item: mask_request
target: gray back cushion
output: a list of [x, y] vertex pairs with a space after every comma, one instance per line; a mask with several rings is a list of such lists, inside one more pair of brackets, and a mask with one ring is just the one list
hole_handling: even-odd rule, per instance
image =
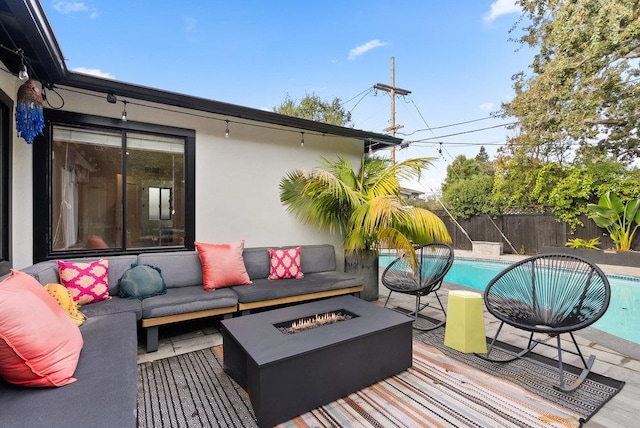
[[305, 245], [301, 247], [301, 268], [303, 273], [312, 273], [330, 271], [336, 271], [336, 257], [335, 248], [333, 245], [325, 244], [320, 245]]
[[147, 253], [138, 255], [138, 264], [144, 264], [153, 266], [159, 268], [168, 289], [169, 288], [191, 286], [203, 286], [202, 267], [197, 251], [174, 251], [176, 252], [156, 253]]
[[270, 271], [269, 265], [270, 261], [269, 255], [267, 247], [257, 247], [253, 248], [244, 248], [243, 254], [244, 264], [250, 279], [254, 279], [267, 278]]
[[28, 267], [21, 270], [26, 273], [32, 276], [37, 280], [43, 285], [50, 283], [59, 283], [58, 269], [56, 261], [44, 261]]

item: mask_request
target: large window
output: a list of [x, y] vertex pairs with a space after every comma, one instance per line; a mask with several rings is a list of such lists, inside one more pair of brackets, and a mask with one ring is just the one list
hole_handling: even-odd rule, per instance
[[[139, 253], [144, 251], [193, 247], [194, 221], [192, 194], [193, 181], [193, 132], [172, 128], [136, 125], [131, 123], [72, 115], [66, 120], [48, 121], [48, 140], [50, 148], [34, 158], [35, 164], [45, 162], [48, 178], [46, 193], [50, 195], [47, 220], [39, 215], [36, 207], [36, 227], [46, 228], [47, 239], [41, 240], [39, 233], [35, 235], [34, 254], [35, 260], [58, 257], [70, 253], [103, 252]], [[95, 126], [103, 120], [126, 128]], [[35, 192], [44, 183], [34, 178]], [[47, 112], [47, 119], [54, 114]]]

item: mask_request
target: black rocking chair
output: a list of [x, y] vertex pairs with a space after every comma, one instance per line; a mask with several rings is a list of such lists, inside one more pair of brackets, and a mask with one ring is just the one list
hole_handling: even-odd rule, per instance
[[[484, 300], [488, 311], [502, 322], [490, 344], [486, 355], [475, 354], [490, 361], [508, 362], [524, 356], [539, 344], [557, 348], [558, 358], [559, 385], [553, 385], [556, 389], [566, 392], [572, 392], [580, 386], [589, 373], [595, 360], [594, 354], [586, 360], [579, 347], [573, 333], [594, 323], [606, 312], [610, 299], [610, 286], [606, 276], [599, 267], [589, 261], [579, 257], [562, 254], [544, 254], [522, 260], [508, 267], [491, 280], [484, 292]], [[528, 346], [519, 353], [502, 350], [513, 357], [506, 359], [495, 359], [490, 357], [499, 334], [505, 323], [514, 327], [530, 332]], [[572, 385], [566, 388], [562, 357], [563, 351], [579, 356], [585, 368]], [[562, 349], [560, 336], [568, 332], [577, 351]], [[556, 338], [555, 345], [545, 343], [539, 340], [534, 340], [534, 333], [542, 333]]]
[[[410, 260], [403, 255], [395, 259], [383, 272], [381, 280], [383, 285], [390, 290], [384, 306], [386, 307], [393, 292], [414, 295], [416, 299], [415, 310], [406, 315], [414, 317], [413, 327], [418, 330], [425, 331], [433, 330], [444, 325], [446, 318], [446, 312], [438, 295], [437, 291], [441, 286], [444, 277], [452, 265], [454, 257], [454, 251], [450, 245], [442, 243], [432, 243], [416, 248], [417, 266], [411, 266]], [[421, 304], [421, 298], [431, 293], [435, 295], [445, 319], [441, 322], [429, 328], [421, 328], [417, 326], [418, 314], [430, 304], [428, 303]]]

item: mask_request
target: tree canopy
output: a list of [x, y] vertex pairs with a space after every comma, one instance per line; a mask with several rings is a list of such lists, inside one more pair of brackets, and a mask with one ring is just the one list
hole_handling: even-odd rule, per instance
[[442, 187], [442, 198], [450, 211], [455, 217], [466, 218], [476, 215], [492, 212], [492, 203], [491, 196], [494, 179], [494, 167], [485, 149], [481, 147], [477, 156], [470, 159], [463, 155], [458, 155], [447, 169], [447, 174]]
[[278, 106], [274, 108], [274, 112], [277, 113], [340, 126], [352, 126], [351, 113], [343, 108], [341, 104], [341, 99], [336, 97], [331, 101], [324, 101], [317, 94], [308, 94], [299, 101], [295, 100], [288, 93], [284, 101]]
[[524, 24], [523, 33], [515, 39], [522, 44], [538, 50], [530, 66], [531, 74], [522, 72], [514, 76], [515, 99], [503, 105], [505, 115], [518, 117], [518, 136], [513, 139], [511, 149], [524, 151], [540, 160], [564, 163], [587, 152], [597, 152], [609, 154], [622, 161], [632, 161], [640, 155], [640, 143], [637, 132], [640, 108], [638, 59], [640, 55], [640, 3], [636, 0], [516, 0], [524, 10], [520, 22]]
[[550, 211], [574, 228], [581, 225], [588, 204], [597, 202], [598, 198], [607, 192], [616, 192], [623, 201], [640, 197], [640, 174], [635, 165], [640, 153], [638, 130], [640, 115], [640, 99], [637, 95], [640, 83], [640, 0], [515, 0], [524, 12], [512, 30], [513, 40], [535, 52], [529, 69], [513, 76], [514, 98], [503, 105], [503, 116], [517, 118], [517, 124], [513, 126], [514, 135], [500, 151], [493, 165], [495, 171], [491, 202], [498, 211], [513, 207]]

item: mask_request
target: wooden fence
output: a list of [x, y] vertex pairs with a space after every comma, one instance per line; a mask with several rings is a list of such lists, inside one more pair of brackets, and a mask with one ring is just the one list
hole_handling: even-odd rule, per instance
[[[533, 255], [541, 252], [542, 247], [564, 247], [567, 241], [573, 238], [581, 238], [587, 240], [600, 236], [600, 249], [606, 249], [615, 248], [606, 231], [596, 226], [594, 222], [586, 216], [582, 220], [585, 226], [576, 228], [575, 234], [571, 234], [570, 228], [566, 223], [557, 221], [553, 214], [526, 214], [502, 215], [493, 217], [486, 215], [478, 216], [467, 219], [459, 219], [454, 222], [445, 212], [436, 212], [446, 225], [453, 240], [453, 245], [455, 249], [472, 250], [472, 241], [503, 242], [504, 253]], [[640, 246], [639, 239], [634, 239], [633, 249], [637, 250]]]

